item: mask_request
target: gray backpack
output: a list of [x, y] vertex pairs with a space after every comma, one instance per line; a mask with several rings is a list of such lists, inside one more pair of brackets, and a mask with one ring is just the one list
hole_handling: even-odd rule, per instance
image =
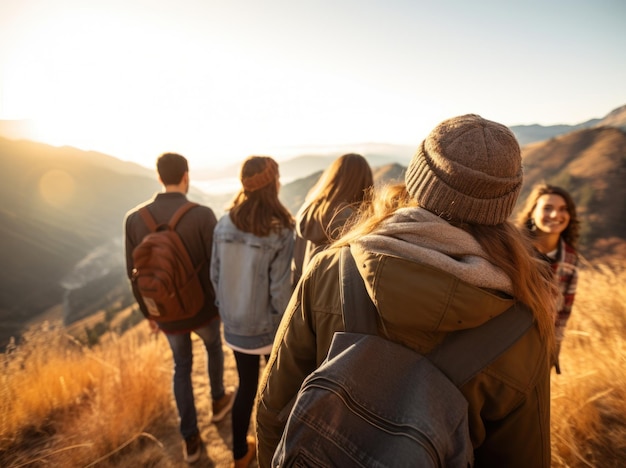
[[304, 380], [288, 418], [283, 434], [272, 461], [272, 467], [472, 467], [474, 459], [468, 424], [468, 403], [458, 388], [478, 373], [518, 340], [532, 325], [532, 314], [526, 306], [518, 303], [480, 327], [449, 334], [444, 343], [426, 356], [377, 335], [377, 311], [366, 290], [348, 247], [343, 247], [340, 258], [342, 307], [345, 331], [335, 333], [326, 360]]

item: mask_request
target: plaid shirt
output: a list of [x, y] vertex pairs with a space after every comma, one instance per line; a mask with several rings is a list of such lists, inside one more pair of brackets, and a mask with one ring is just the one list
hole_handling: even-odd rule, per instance
[[577, 267], [578, 261], [576, 250], [561, 238], [556, 258], [548, 258], [556, 278], [560, 295], [557, 307], [557, 314], [555, 322], [555, 328], [557, 343], [559, 343], [563, 340], [565, 327], [570, 316], [576, 293], [578, 278], [578, 271]]

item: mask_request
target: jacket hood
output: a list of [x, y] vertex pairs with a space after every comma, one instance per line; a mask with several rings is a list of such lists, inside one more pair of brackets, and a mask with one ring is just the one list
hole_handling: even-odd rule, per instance
[[460, 280], [453, 274], [419, 262], [365, 250], [357, 245], [352, 245], [351, 250], [370, 295], [375, 304], [384, 323], [391, 324], [396, 328], [417, 328], [427, 333], [447, 332], [476, 327], [503, 312], [513, 304], [513, 299], [506, 294], [481, 288]]
[[375, 232], [360, 239], [351, 245], [351, 250], [370, 295], [376, 305], [385, 328], [399, 340], [411, 345], [416, 338], [405, 331], [420, 329], [423, 334], [417, 342], [435, 344], [442, 334], [452, 331], [475, 327], [500, 314], [513, 304], [510, 279], [498, 268], [489, 262], [478, 243], [467, 233], [451, 225], [444, 220], [420, 208], [411, 208], [392, 217]]
[[327, 202], [313, 203], [297, 214], [296, 231], [298, 235], [304, 239], [309, 241], [316, 245], [327, 244], [339, 233], [336, 230], [341, 228], [352, 212], [352, 209], [347, 204], [343, 203], [333, 208], [329, 206]]

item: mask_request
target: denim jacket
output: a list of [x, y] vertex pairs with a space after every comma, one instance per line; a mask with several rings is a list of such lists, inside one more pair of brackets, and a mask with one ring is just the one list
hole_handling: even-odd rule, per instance
[[214, 232], [210, 276], [216, 292], [216, 302], [224, 327], [224, 335], [227, 343], [245, 349], [256, 349], [272, 344], [277, 328], [291, 296], [290, 267], [293, 253], [294, 235], [292, 230], [284, 227], [280, 233], [272, 232], [268, 237], [259, 237], [251, 233], [240, 231], [233, 223], [227, 213], [219, 221]]

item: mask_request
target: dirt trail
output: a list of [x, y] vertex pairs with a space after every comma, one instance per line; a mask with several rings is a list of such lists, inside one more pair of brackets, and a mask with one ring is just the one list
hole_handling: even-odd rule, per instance
[[[200, 460], [192, 465], [193, 467], [228, 468], [233, 462], [231, 449], [232, 441], [231, 420], [229, 416], [217, 424], [210, 423], [212, 414], [210, 389], [207, 370], [207, 356], [201, 341], [196, 335], [192, 334], [194, 358], [192, 377], [199, 429], [204, 443], [204, 449]], [[158, 436], [159, 441], [163, 444], [170, 462], [167, 467], [175, 468], [191, 466], [183, 461], [181, 436], [178, 431], [178, 420], [175, 402], [172, 394], [171, 407], [171, 416], [163, 425], [164, 433]], [[225, 368], [224, 373], [224, 383], [226, 387], [237, 387], [238, 383], [236, 364], [232, 350], [224, 345]], [[164, 336], [160, 336], [167, 362], [171, 366], [172, 359], [171, 354], [167, 341]], [[254, 436], [254, 414], [250, 425], [249, 434]], [[258, 464], [254, 462], [249, 466], [256, 468]]]

